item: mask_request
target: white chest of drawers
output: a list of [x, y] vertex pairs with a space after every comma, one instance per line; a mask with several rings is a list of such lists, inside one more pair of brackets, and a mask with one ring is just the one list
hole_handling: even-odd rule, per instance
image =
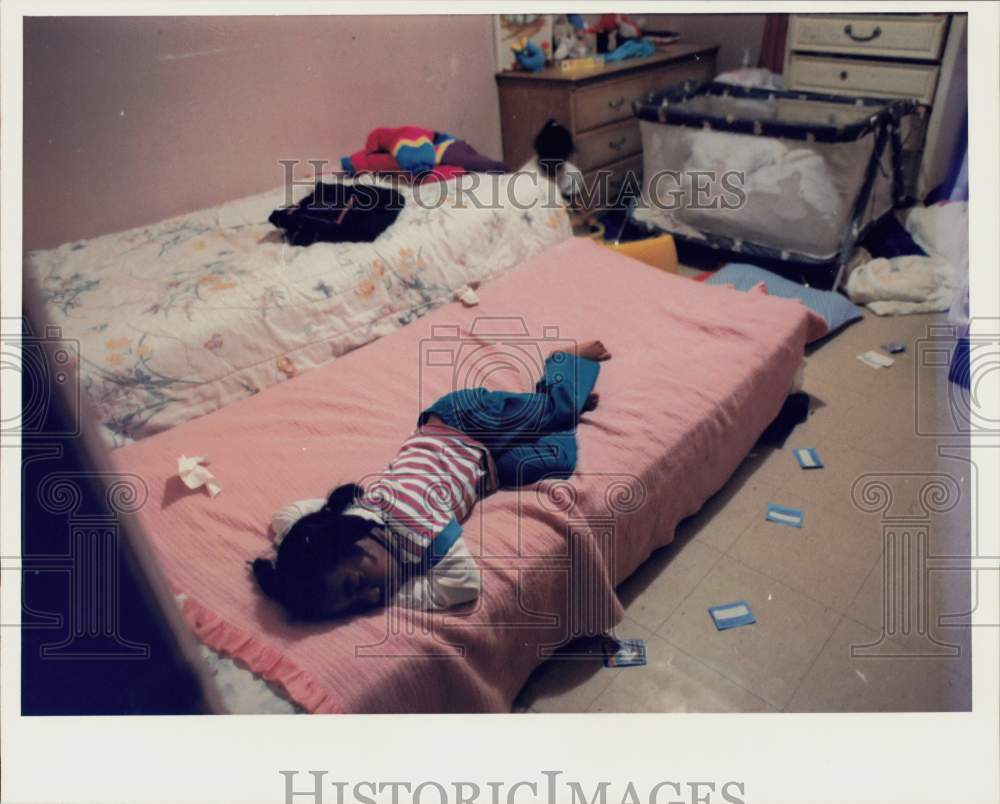
[[868, 97], [913, 98], [926, 107], [903, 131], [908, 192], [921, 197], [946, 179], [951, 158], [961, 134], [966, 107], [966, 47], [965, 14], [922, 14], [792, 14], [789, 20], [784, 70], [785, 85], [790, 89]]

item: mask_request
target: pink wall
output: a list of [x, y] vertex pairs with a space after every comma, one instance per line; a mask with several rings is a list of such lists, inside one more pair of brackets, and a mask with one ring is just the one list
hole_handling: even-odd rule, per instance
[[[27, 18], [24, 27], [24, 247], [32, 249], [133, 227], [280, 185], [283, 175], [278, 159], [336, 159], [360, 146], [368, 129], [378, 125], [418, 124], [456, 134], [491, 156], [501, 154], [498, 101], [494, 79], [492, 18], [488, 15], [401, 16], [274, 16], [262, 17], [157, 17]], [[756, 64], [765, 15], [645, 15], [648, 26], [673, 28], [690, 40], [720, 42], [719, 70], [738, 67], [745, 46]]]
[[718, 14], [632, 14], [633, 19], [645, 16], [647, 27], [677, 31], [685, 40], [717, 43], [721, 45], [717, 58], [717, 65], [719, 72], [740, 68], [745, 47], [750, 49], [751, 66], [756, 67], [764, 30], [765, 14], [750, 14], [722, 13]]
[[[735, 69], [741, 66], [744, 50], [750, 48], [751, 66], [756, 67], [763, 35], [766, 14], [719, 13], [715, 14], [649, 14], [641, 12], [634, 12], [627, 15], [648, 29], [659, 30], [671, 30], [681, 34], [684, 40], [720, 44], [720, 49], [717, 58], [719, 72]], [[584, 19], [589, 23], [596, 23], [600, 14], [584, 14]]]
[[487, 15], [393, 17], [353, 16], [30, 18], [24, 24], [24, 247], [30, 250], [137, 226], [279, 185], [283, 181], [279, 159], [337, 158], [361, 146], [367, 130], [377, 125], [417, 124], [454, 133], [488, 154], [500, 156], [499, 110], [493, 72], [492, 19]]

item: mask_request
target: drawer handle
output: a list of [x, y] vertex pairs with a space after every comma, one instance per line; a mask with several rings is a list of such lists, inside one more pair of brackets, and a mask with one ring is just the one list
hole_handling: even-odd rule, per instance
[[623, 135], [617, 140], [612, 140], [608, 141], [608, 147], [614, 150], [618, 151], [622, 149], [625, 145], [627, 141], [627, 136]]
[[882, 32], [880, 26], [876, 26], [869, 36], [860, 36], [853, 33], [852, 24], [847, 24], [844, 29], [844, 33], [851, 39], [856, 42], [869, 42], [879, 37]]
[[846, 70], [842, 70], [839, 75], [840, 79], [843, 80], [847, 80], [848, 76], [848, 72]]
[[622, 97], [616, 100], [609, 100], [608, 103], [609, 108], [617, 111], [623, 107], [626, 101], [626, 97]]

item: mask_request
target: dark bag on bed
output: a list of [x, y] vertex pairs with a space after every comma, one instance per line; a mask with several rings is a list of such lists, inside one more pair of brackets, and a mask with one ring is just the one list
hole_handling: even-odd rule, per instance
[[396, 190], [364, 184], [319, 183], [311, 193], [294, 206], [275, 210], [269, 217], [269, 222], [285, 231], [288, 242], [294, 245], [307, 246], [317, 241], [334, 242], [372, 242], [395, 221], [405, 204], [405, 199]]

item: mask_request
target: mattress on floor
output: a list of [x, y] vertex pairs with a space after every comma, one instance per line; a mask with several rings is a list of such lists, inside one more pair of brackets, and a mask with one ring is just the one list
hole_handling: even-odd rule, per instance
[[283, 188], [144, 227], [27, 254], [24, 273], [28, 291], [43, 303], [48, 322], [61, 328], [61, 338], [79, 342], [81, 384], [96, 414], [116, 445], [155, 433], [296, 376], [401, 327], [452, 298], [455, 290], [469, 282], [489, 280], [572, 234], [565, 209], [552, 203], [548, 183], [512, 175], [467, 177], [418, 187], [398, 186], [407, 203], [397, 220], [373, 243], [319, 243], [304, 248], [284, 245], [267, 219], [271, 211], [308, 193], [307, 186], [288, 196]]
[[[112, 453], [117, 467], [145, 478], [150, 499], [138, 513], [174, 592], [182, 595], [185, 619], [208, 646], [231, 656], [311, 712], [507, 712], [518, 690], [551, 649], [580, 634], [607, 630], [621, 613], [613, 589], [657, 548], [671, 542], [679, 520], [694, 513], [724, 483], [783, 404], [807, 342], [823, 333], [825, 324], [799, 302], [698, 284], [651, 268], [582, 238], [561, 243], [486, 286], [475, 309], [452, 304], [321, 369]], [[324, 495], [332, 486], [375, 474], [391, 460], [422, 407], [456, 385], [526, 390], [545, 353], [569, 340], [600, 337], [613, 355], [599, 375], [600, 406], [579, 423], [579, 469], [569, 481], [546, 480], [532, 488], [499, 492], [480, 502], [464, 525], [466, 538], [482, 569], [484, 590], [477, 604], [434, 615], [392, 608], [338, 623], [293, 625], [254, 587], [245, 562], [270, 551], [268, 525], [273, 510], [292, 501]], [[188, 491], [174, 474], [181, 454], [205, 456], [223, 491], [216, 497]]]

